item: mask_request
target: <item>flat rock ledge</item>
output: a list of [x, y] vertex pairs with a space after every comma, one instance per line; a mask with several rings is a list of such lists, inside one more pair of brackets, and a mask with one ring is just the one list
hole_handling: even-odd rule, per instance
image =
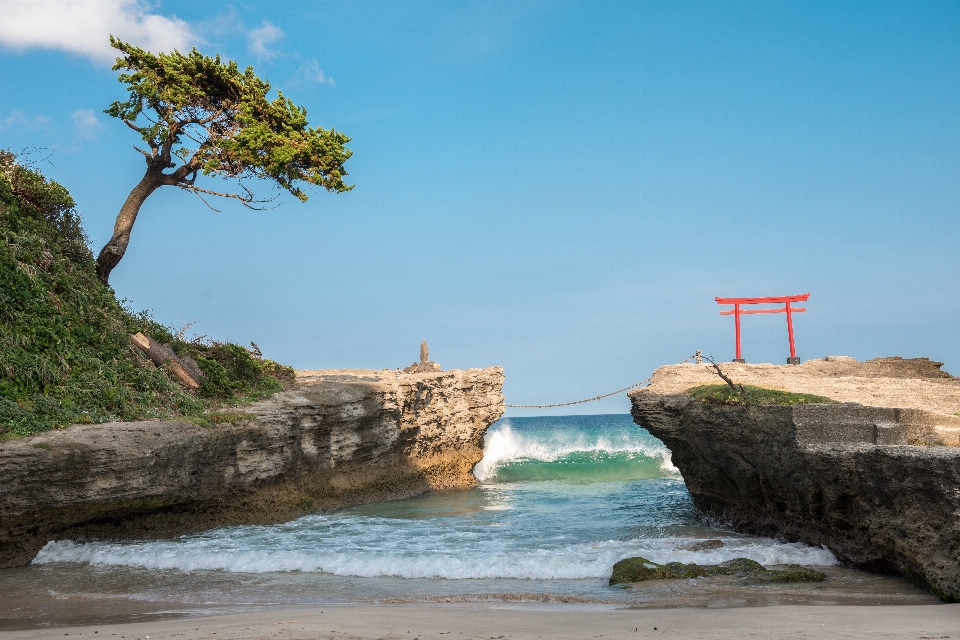
[[482, 457], [483, 435], [503, 413], [503, 369], [492, 368], [409, 374], [396, 371], [334, 370], [298, 372], [297, 386], [241, 410], [252, 419], [205, 428], [174, 420], [78, 425], [0, 444], [0, 567], [26, 566], [50, 540], [103, 540], [164, 538], [221, 526], [280, 523], [309, 513], [357, 504], [409, 497], [430, 490], [472, 486], [476, 481], [470, 470]]
[[[854, 403], [777, 406], [729, 406], [708, 404], [682, 395], [680, 387], [667, 394], [647, 388], [630, 393], [633, 419], [668, 446], [701, 518], [739, 531], [827, 547], [844, 563], [867, 570], [903, 575], [951, 603], [960, 599], [960, 418], [944, 413], [942, 399], [933, 412], [917, 408], [872, 407]], [[827, 395], [811, 381], [810, 371], [795, 371], [802, 379], [795, 389], [790, 383], [790, 368], [768, 366], [778, 388]], [[893, 376], [877, 376], [871, 391], [862, 370], [851, 371], [862, 394], [884, 393]], [[764, 376], [755, 369], [739, 377], [728, 367], [734, 380], [764, 385]], [[841, 373], [827, 381], [834, 389], [843, 383]], [[937, 381], [955, 389], [956, 378]], [[660, 378], [677, 378], [667, 370]]]

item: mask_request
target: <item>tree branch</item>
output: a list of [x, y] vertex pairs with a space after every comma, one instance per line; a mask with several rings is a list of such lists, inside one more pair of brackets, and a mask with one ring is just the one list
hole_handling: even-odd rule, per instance
[[725, 374], [720, 367], [711, 356], [706, 356], [705, 358], [712, 366], [719, 377], [739, 395], [741, 404], [745, 406], [748, 404], [747, 394], [743, 384], [735, 384], [730, 377]]
[[[194, 193], [200, 197], [200, 193], [214, 196], [235, 199], [241, 202], [245, 207], [256, 210], [266, 210], [276, 207], [259, 207], [254, 205], [273, 201], [275, 198], [257, 200], [254, 196], [253, 192], [245, 186], [241, 185], [247, 195], [218, 192], [201, 188], [189, 183], [182, 182], [178, 182], [175, 186]], [[212, 210], [220, 211], [210, 206], [201, 196], [201, 198]]]
[[186, 186], [182, 186], [180, 187], [191, 192], [197, 197], [210, 209], [215, 212], [219, 213], [222, 211], [214, 207], [195, 190], [191, 189]]
[[122, 123], [123, 122], [129, 127], [135, 131], [136, 131], [142, 135], [143, 133], [143, 128], [135, 125], [125, 118], [121, 118]]

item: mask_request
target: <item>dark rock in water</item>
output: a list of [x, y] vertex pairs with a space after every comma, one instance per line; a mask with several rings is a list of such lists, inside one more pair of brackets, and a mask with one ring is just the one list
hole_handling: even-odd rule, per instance
[[703, 565], [672, 562], [665, 565], [657, 564], [641, 556], [622, 560], [614, 565], [612, 574], [609, 580], [610, 585], [665, 579], [686, 579], [725, 575], [733, 575], [744, 578], [749, 578], [765, 582], [819, 582], [825, 579], [825, 574], [797, 565], [790, 565], [788, 570], [768, 570], [758, 563], [747, 558], [738, 558], [716, 565]]
[[622, 560], [614, 565], [612, 574], [609, 580], [610, 585], [660, 579], [678, 578], [677, 574], [666, 566], [657, 564], [642, 557], [635, 557]]
[[733, 571], [741, 573], [755, 573], [766, 570], [760, 563], [747, 558], [737, 558], [724, 562], [723, 565]]
[[727, 575], [731, 573], [730, 569], [721, 565], [709, 565], [687, 564], [676, 562], [671, 562], [665, 566], [674, 573], [676, 578], [681, 578], [685, 579], [705, 577], [716, 575]]
[[792, 568], [785, 570], [768, 570], [761, 574], [757, 575], [760, 579], [767, 582], [782, 583], [805, 582], [819, 582], [824, 580], [826, 576], [823, 573], [796, 565], [788, 565]]
[[677, 549], [697, 552], [695, 551], [700, 551], [716, 549], [724, 547], [724, 543], [718, 539], [711, 539], [679, 547]]
[[[738, 531], [827, 547], [845, 564], [868, 570], [903, 575], [947, 601], [960, 602], [960, 418], [916, 409], [870, 407], [851, 403], [784, 406], [709, 405], [683, 395], [662, 395], [643, 390], [631, 394], [634, 421], [665, 443], [683, 477], [699, 515], [709, 521], [728, 525]], [[916, 446], [940, 442], [950, 446]], [[789, 581], [791, 572], [776, 579]]]

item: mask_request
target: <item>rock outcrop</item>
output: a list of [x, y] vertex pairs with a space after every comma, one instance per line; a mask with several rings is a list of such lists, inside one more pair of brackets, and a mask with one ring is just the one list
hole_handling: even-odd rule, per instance
[[[843, 562], [863, 569], [902, 574], [951, 602], [960, 599], [960, 418], [939, 412], [868, 406], [853, 403], [782, 406], [712, 405], [680, 394], [681, 386], [666, 394], [654, 388], [631, 392], [633, 419], [667, 445], [702, 517], [741, 531], [828, 547]], [[800, 367], [776, 367], [782, 389], [824, 394], [823, 389], [806, 383], [790, 386], [788, 370]], [[764, 385], [763, 375], [738, 375], [734, 366], [721, 365], [736, 381]], [[853, 369], [861, 394], [871, 395], [870, 387], [863, 388], [864, 371]], [[956, 389], [955, 378], [939, 380]], [[878, 386], [891, 377], [879, 375]], [[840, 389], [842, 381], [827, 381]]]
[[60, 539], [118, 539], [167, 537], [219, 526], [282, 522], [314, 511], [411, 496], [427, 490], [469, 486], [476, 482], [470, 470], [482, 457], [483, 433], [503, 412], [501, 367], [408, 375], [397, 371], [298, 371], [297, 386], [242, 410], [250, 418], [206, 428], [184, 422], [154, 421], [75, 426], [0, 444], [0, 567], [27, 565], [46, 541]]
[[[854, 402], [868, 406], [898, 408], [915, 408], [952, 415], [960, 413], [960, 379], [941, 370], [942, 363], [923, 358], [906, 359], [897, 357], [881, 358], [860, 362], [852, 358], [834, 356], [819, 360], [809, 360], [800, 365], [720, 363], [723, 371], [736, 382], [795, 392], [824, 396], [840, 402]], [[710, 364], [682, 364], [660, 367], [654, 372], [649, 388], [653, 392], [665, 395], [681, 393], [696, 385], [722, 383]]]

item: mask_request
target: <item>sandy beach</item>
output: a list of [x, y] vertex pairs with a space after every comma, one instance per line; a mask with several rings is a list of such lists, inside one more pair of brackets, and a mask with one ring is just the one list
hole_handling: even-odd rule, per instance
[[306, 638], [440, 640], [450, 637], [495, 639], [586, 638], [661, 638], [721, 639], [750, 637], [819, 639], [834, 638], [942, 639], [960, 637], [960, 604], [917, 606], [780, 606], [751, 608], [640, 610], [566, 606], [491, 604], [428, 605], [378, 605], [332, 606], [271, 610], [219, 616], [192, 617], [113, 625], [59, 627], [0, 632], [0, 639], [32, 640], [89, 637], [118, 638], [122, 640], [155, 640], [173, 638], [243, 639], [280, 638], [293, 640]]

